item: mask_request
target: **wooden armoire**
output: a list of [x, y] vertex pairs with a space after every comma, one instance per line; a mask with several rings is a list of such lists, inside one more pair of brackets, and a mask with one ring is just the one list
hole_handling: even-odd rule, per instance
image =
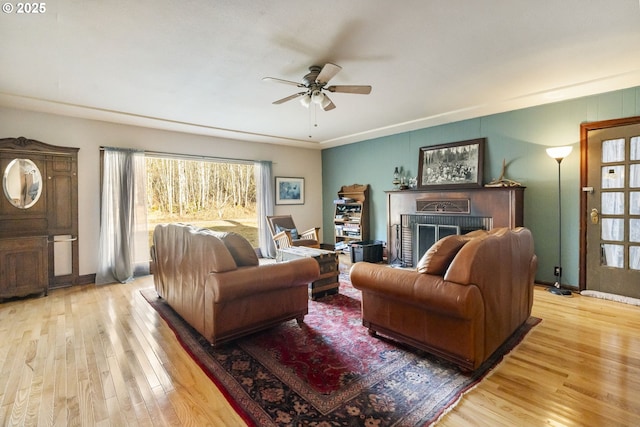
[[3, 190], [0, 196], [0, 299], [41, 293], [46, 295], [49, 288], [76, 284], [79, 276], [78, 249], [78, 191], [77, 162], [78, 148], [54, 146], [35, 140], [20, 137], [0, 139], [0, 171], [3, 177]]

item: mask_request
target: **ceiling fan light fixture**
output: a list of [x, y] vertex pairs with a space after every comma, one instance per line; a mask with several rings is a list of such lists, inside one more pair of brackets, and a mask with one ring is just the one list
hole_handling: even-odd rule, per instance
[[319, 90], [314, 90], [311, 95], [311, 101], [316, 104], [321, 105], [322, 105], [325, 99], [326, 99], [323, 93]]
[[307, 94], [305, 94], [300, 100], [301, 104], [305, 107], [308, 108], [311, 102], [311, 95]]

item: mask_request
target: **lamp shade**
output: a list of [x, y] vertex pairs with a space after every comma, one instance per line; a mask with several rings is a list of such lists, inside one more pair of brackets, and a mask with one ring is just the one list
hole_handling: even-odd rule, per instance
[[573, 147], [569, 146], [561, 146], [559, 147], [555, 147], [547, 148], [546, 151], [549, 156], [557, 160], [561, 160], [568, 156], [571, 152]]

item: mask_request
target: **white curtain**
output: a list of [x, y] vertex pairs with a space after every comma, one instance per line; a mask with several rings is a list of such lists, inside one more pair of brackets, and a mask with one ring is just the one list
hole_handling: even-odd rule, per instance
[[265, 217], [273, 215], [274, 199], [272, 180], [272, 163], [269, 161], [259, 161], [254, 163], [254, 167], [257, 195], [257, 213], [259, 240], [259, 247], [263, 257], [268, 258], [275, 258], [276, 253], [269, 228]]
[[131, 150], [104, 148], [102, 187], [101, 220], [100, 230], [98, 267], [96, 275], [96, 284], [102, 284], [118, 282], [125, 283], [133, 280], [134, 276], [149, 274], [149, 250], [146, 214], [146, 174], [144, 153]]

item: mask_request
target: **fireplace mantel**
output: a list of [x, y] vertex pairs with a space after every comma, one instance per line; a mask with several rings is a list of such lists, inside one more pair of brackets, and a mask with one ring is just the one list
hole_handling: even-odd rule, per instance
[[398, 256], [397, 252], [400, 245], [396, 240], [400, 233], [401, 215], [412, 214], [442, 215], [452, 217], [482, 217], [491, 219], [492, 228], [499, 227], [507, 227], [512, 228], [524, 225], [523, 218], [524, 187], [484, 187], [480, 188], [447, 190], [409, 190], [387, 191], [387, 239], [389, 251], [389, 261], [393, 261]]

